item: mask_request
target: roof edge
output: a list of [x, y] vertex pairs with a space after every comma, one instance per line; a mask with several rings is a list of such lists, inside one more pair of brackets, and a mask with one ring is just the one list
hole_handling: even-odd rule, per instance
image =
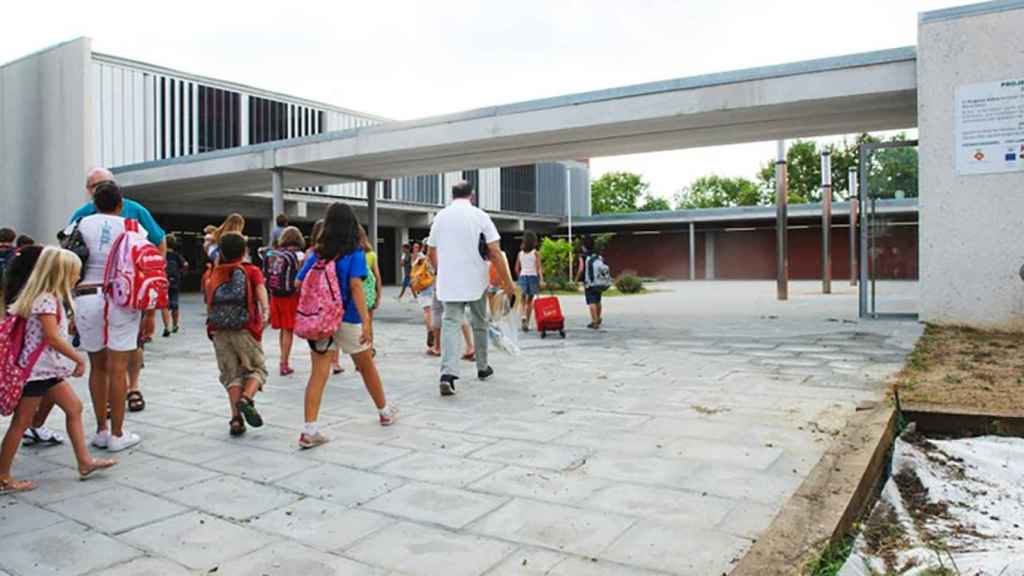
[[0, 64], [0, 69], [2, 69], [28, 59], [63, 47], [70, 44], [83, 40], [92, 40], [87, 36], [82, 35], [65, 41], [56, 43], [16, 58], [7, 62]]
[[384, 123], [396, 121], [393, 119], [385, 117], [310, 99], [256, 87], [251, 85], [206, 76], [140, 61], [99, 52], [92, 52], [93, 59], [102, 62], [150, 71], [155, 73], [179, 76], [188, 79], [203, 82], [252, 93], [256, 95], [287, 99], [296, 102], [324, 108], [338, 112], [362, 117]]
[[985, 15], [1020, 9], [1024, 9], [1024, 0], [994, 0], [991, 1], [924, 12], [919, 14], [919, 24], [931, 23], [958, 19], [975, 16]]

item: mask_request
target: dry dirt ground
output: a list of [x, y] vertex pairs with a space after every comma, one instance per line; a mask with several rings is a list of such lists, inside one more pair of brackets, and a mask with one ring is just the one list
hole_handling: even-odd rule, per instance
[[1024, 334], [981, 331], [968, 328], [929, 325], [908, 360], [905, 367], [896, 377], [895, 384], [904, 405], [926, 404], [982, 413], [1002, 415], [1024, 415]]

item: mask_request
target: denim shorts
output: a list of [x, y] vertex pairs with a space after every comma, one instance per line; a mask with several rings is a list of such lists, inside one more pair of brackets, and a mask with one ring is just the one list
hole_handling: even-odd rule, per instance
[[602, 296], [602, 290], [595, 288], [585, 288], [585, 300], [587, 305], [592, 305], [601, 304]]
[[539, 276], [533, 275], [521, 275], [518, 280], [518, 285], [525, 296], [537, 296], [540, 292], [540, 285]]

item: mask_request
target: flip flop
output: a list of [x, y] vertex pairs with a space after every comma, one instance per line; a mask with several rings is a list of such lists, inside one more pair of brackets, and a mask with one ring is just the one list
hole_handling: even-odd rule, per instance
[[84, 472], [79, 468], [79, 479], [83, 481], [89, 478], [93, 474], [98, 471], [110, 468], [116, 465], [119, 461], [111, 459], [94, 459], [93, 462], [92, 468]]
[[441, 356], [441, 354], [431, 349], [429, 349], [425, 352], [428, 356], [437, 357]]
[[473, 353], [469, 353], [462, 355], [461, 359], [465, 361], [475, 361], [476, 357], [475, 356], [475, 352]]
[[12, 478], [4, 480], [0, 480], [0, 495], [31, 491], [35, 488], [35, 483], [28, 481], [16, 480]]

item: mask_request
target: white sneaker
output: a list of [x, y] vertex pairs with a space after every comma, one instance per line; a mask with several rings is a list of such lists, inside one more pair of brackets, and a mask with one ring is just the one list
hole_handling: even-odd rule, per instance
[[63, 444], [65, 438], [59, 433], [51, 430], [45, 426], [37, 428], [28, 428], [23, 435], [23, 445], [27, 446], [37, 444], [43, 444], [56, 445]]
[[93, 437], [91, 444], [95, 447], [101, 449], [107, 449], [109, 446], [111, 435], [107, 429], [103, 431], [99, 432]]
[[140, 443], [141, 441], [140, 435], [124, 430], [122, 436], [110, 436], [107, 448], [109, 452], [118, 452], [132, 447]]
[[379, 419], [381, 426], [391, 426], [398, 417], [399, 412], [398, 408], [390, 404], [387, 408], [386, 412], [379, 412]]

